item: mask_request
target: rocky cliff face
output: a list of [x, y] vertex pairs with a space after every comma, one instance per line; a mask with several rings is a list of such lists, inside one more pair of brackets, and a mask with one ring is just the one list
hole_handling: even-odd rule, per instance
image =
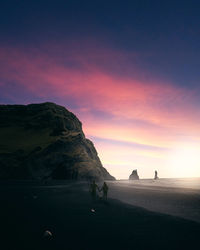
[[139, 180], [139, 176], [137, 172], [137, 170], [133, 170], [131, 175], [129, 176], [129, 180]]
[[102, 165], [93, 144], [90, 140], [86, 139], [82, 130], [82, 125], [75, 115], [64, 108], [53, 103], [42, 103], [44, 104], [17, 105], [0, 105], [0, 179], [88, 179], [100, 179], [115, 180]]

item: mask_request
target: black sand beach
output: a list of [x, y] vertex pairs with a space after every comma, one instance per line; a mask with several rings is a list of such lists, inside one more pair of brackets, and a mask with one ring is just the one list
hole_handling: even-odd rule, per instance
[[120, 181], [110, 182], [110, 194], [111, 198], [116, 199], [134, 206], [142, 207], [148, 210], [161, 213], [180, 217], [186, 219], [195, 221], [200, 223], [200, 178], [179, 178], [175, 179], [171, 178], [161, 179], [155, 181], [150, 179], [145, 179], [137, 181]]
[[[131, 206], [114, 199], [109, 198], [107, 204], [99, 200], [93, 206], [89, 194], [86, 190], [88, 184], [80, 183], [68, 183], [67, 185], [43, 186], [20, 184], [7, 185], [1, 184], [0, 188], [1, 206], [0, 204], [1, 226], [1, 244], [0, 249], [11, 249], [15, 250], [20, 249], [55, 249], [78, 250], [113, 249], [127, 250], [134, 249], [196, 249], [200, 244], [200, 224], [195, 222], [159, 213], [151, 212], [142, 208]], [[45, 230], [51, 231], [53, 236], [50, 240], [43, 237]], [[96, 212], [91, 212], [92, 208]]]

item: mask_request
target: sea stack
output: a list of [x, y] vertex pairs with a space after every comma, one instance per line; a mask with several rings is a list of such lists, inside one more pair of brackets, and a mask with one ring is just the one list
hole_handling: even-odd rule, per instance
[[41, 104], [19, 105], [0, 105], [0, 179], [8, 180], [9, 179], [43, 180], [52, 179], [73, 179], [80, 180], [84, 179], [91, 180], [115, 180], [102, 165], [95, 148], [92, 142], [86, 138], [83, 132], [81, 123], [75, 115], [63, 107], [52, 103], [43, 103]]
[[159, 179], [157, 171], [155, 171], [154, 180], [155, 180]]
[[138, 177], [137, 169], [135, 170], [133, 170], [131, 175], [129, 176], [129, 180], [139, 180], [139, 175]]

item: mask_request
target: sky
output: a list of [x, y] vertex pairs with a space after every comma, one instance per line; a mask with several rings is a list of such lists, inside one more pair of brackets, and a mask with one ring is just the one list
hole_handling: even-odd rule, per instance
[[133, 170], [137, 168], [140, 178], [152, 178], [156, 169], [159, 177], [200, 177], [200, 44], [200, 18], [199, 13], [200, 1], [153, 1], [116, 1], [75, 1], [41, 1], [8, 1], [0, 2], [0, 104], [23, 104], [47, 102], [53, 102], [64, 106], [75, 114], [81, 120], [86, 137], [93, 141], [103, 165], [113, 175], [119, 179], [127, 179]]

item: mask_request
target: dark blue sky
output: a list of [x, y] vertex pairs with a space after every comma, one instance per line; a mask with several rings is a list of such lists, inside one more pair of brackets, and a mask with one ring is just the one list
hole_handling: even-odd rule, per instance
[[49, 1], [4, 1], [0, 6], [0, 42], [4, 44], [8, 44], [24, 46], [39, 46], [49, 41], [56, 41], [95, 39], [100, 42], [104, 46], [132, 53], [137, 52], [141, 55], [136, 63], [151, 72], [174, 81], [177, 84], [188, 86], [198, 85], [200, 79], [199, 75], [200, 41], [200, 16], [199, 18], [200, 5], [200, 1], [92, 1]]

